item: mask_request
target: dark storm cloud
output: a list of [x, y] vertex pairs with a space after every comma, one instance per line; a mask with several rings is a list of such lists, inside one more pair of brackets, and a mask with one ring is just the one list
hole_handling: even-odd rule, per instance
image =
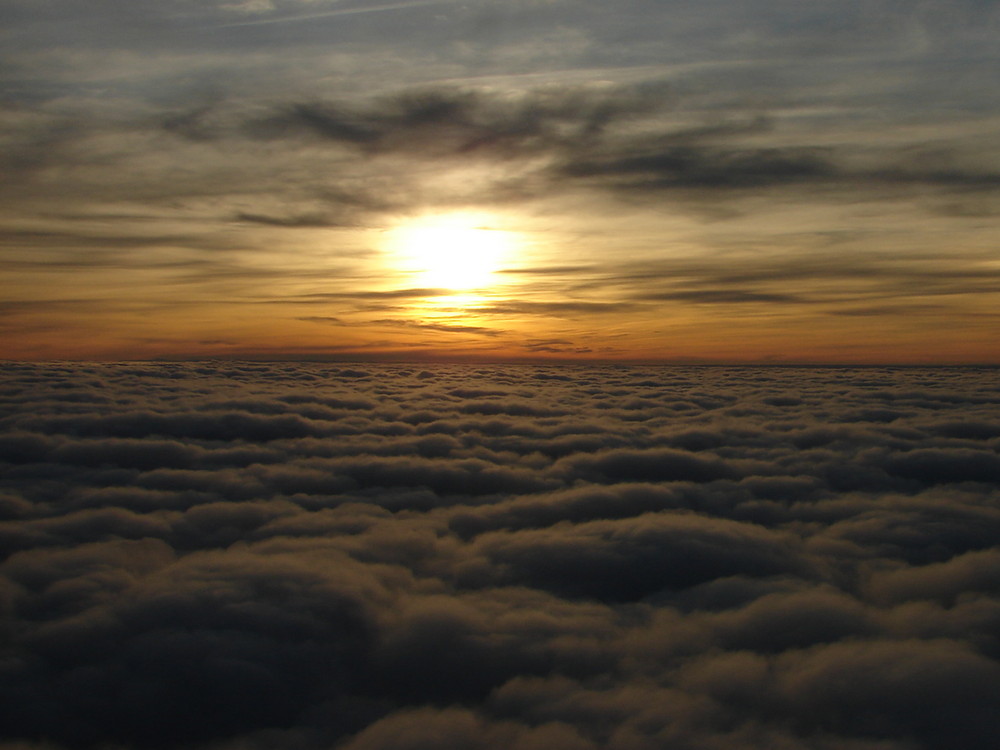
[[282, 743], [304, 748], [499, 747], [629, 748], [669, 746], [854, 750], [989, 750], [997, 733], [1000, 606], [997, 450], [1000, 398], [990, 369], [537, 367], [231, 363], [7, 366], [3, 369], [0, 502], [0, 598], [7, 655], [1, 666], [3, 740], [27, 747], [254, 747]]

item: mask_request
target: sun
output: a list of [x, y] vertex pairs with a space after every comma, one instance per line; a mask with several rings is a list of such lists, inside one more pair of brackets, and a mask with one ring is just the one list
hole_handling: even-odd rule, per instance
[[518, 244], [515, 233], [496, 227], [496, 221], [483, 214], [461, 212], [425, 216], [402, 223], [387, 232], [387, 248], [396, 271], [409, 277], [414, 286], [455, 290], [470, 290], [491, 286], [494, 274], [514, 252]]

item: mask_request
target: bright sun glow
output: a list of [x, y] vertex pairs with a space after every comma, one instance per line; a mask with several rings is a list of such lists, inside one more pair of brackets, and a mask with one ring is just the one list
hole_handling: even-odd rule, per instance
[[513, 252], [518, 244], [514, 233], [495, 227], [489, 216], [470, 213], [453, 213], [415, 219], [390, 230], [388, 234], [388, 249], [397, 270], [410, 276], [414, 286], [458, 290], [482, 288], [491, 285], [492, 275]]

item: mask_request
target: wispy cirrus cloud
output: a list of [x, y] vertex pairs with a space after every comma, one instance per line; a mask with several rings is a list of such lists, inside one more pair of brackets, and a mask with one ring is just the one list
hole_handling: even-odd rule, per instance
[[[456, 0], [410, 0], [408, 2], [362, 5], [354, 7], [343, 7], [324, 11], [235, 21], [225, 24], [221, 24], [221, 28], [232, 27], [310, 22], [322, 19], [372, 13], [379, 13], [420, 8], [427, 6], [450, 4]], [[238, 6], [234, 9], [254, 12], [259, 14], [275, 9], [271, 4], [259, 6]]]

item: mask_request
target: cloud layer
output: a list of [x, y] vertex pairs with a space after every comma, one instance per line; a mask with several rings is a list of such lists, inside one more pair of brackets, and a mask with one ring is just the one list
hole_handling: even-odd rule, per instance
[[[995, 40], [1000, 20], [995, 2], [852, 0], [837, 3], [619, 0], [614, 6], [590, 0], [351, 2], [312, 0], [93, 2], [7, 0], [0, 38], [0, 167], [8, 178], [0, 187], [1, 332], [14, 359], [301, 358], [322, 357], [515, 361], [543, 356], [596, 361], [996, 364], [1000, 287], [994, 241], [1000, 166]], [[385, 238], [397, 229], [466, 212], [517, 237], [512, 253], [462, 288], [468, 299], [454, 304], [406, 297], [407, 290], [440, 287], [393, 257]], [[465, 239], [467, 258], [484, 250], [473, 237]]]
[[1000, 587], [1000, 390], [990, 369], [680, 368], [237, 364], [6, 365], [3, 372], [0, 599], [5, 643], [0, 724], [11, 747], [412, 748], [822, 748], [832, 750], [987, 750], [999, 731]]

